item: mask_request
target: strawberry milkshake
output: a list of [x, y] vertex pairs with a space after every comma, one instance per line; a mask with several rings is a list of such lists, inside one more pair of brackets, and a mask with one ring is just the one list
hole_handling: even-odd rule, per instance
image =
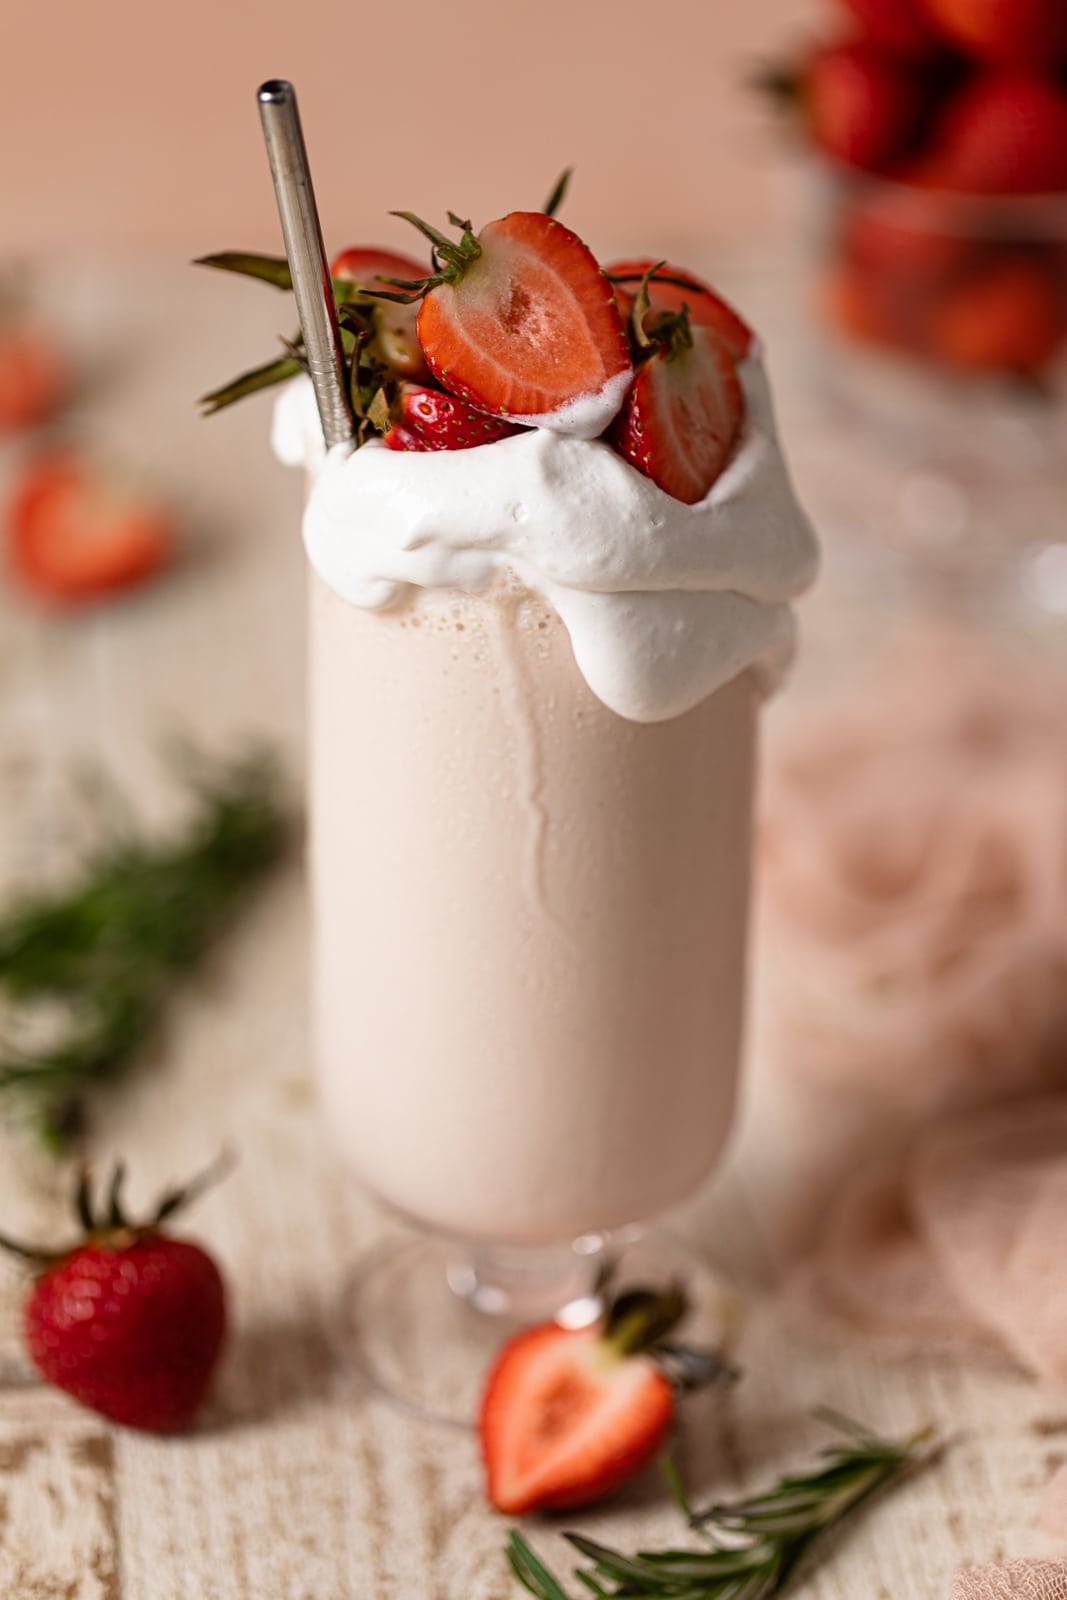
[[[330, 271], [345, 347], [356, 442], [325, 448], [309, 378], [288, 382], [275, 411], [275, 453], [310, 474], [303, 533], [310, 564], [310, 810], [317, 1062], [331, 1136], [352, 1170], [386, 1205], [426, 1229], [493, 1249], [552, 1247], [627, 1227], [685, 1200], [711, 1171], [732, 1123], [743, 1003], [753, 780], [759, 705], [784, 676], [793, 650], [792, 600], [814, 577], [816, 546], [784, 465], [757, 343], [742, 319], [708, 286], [681, 269], [648, 259], [603, 270], [576, 235], [545, 213], [516, 212], [480, 230], [453, 216], [449, 234], [408, 216], [432, 244], [431, 264], [359, 247], [335, 259]], [[214, 404], [291, 375], [299, 349], [213, 398]], [[277, 279], [278, 266], [228, 254], [209, 263]]]
[[[277, 406], [275, 450], [313, 472], [304, 535], [311, 566], [311, 868], [315, 932], [314, 999], [320, 1084], [331, 1133], [352, 1169], [383, 1201], [426, 1228], [499, 1245], [546, 1245], [635, 1223], [685, 1199], [711, 1171], [732, 1122], [742, 1008], [756, 723], [762, 697], [782, 676], [793, 645], [790, 599], [812, 579], [815, 547], [778, 451], [765, 375], [739, 318], [724, 336], [678, 309], [706, 291], [654, 284], [645, 322], [667, 328], [633, 377], [599, 280], [593, 283], [609, 356], [554, 416], [543, 395], [545, 359], [523, 393], [525, 351], [493, 416], [485, 386], [498, 381], [480, 349], [473, 364], [482, 427], [499, 430], [502, 402], [513, 425], [477, 448], [441, 446], [440, 398], [404, 408], [384, 439], [324, 454], [309, 383], [295, 382]], [[465, 333], [447, 302], [431, 324], [428, 298], [417, 328], [431, 369], [449, 375], [448, 423], [460, 432], [475, 381], [456, 378]], [[651, 263], [636, 263], [614, 293], [628, 310]], [[654, 445], [660, 484], [636, 456]], [[706, 290], [719, 323], [732, 313]], [[522, 229], [509, 218], [508, 251]]]

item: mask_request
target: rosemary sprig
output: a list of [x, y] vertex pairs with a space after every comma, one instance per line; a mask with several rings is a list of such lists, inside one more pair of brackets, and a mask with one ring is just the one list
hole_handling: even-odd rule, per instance
[[[765, 1600], [784, 1591], [818, 1538], [881, 1489], [934, 1458], [928, 1429], [901, 1440], [885, 1440], [835, 1411], [821, 1409], [814, 1414], [843, 1435], [842, 1441], [820, 1452], [820, 1465], [806, 1473], [785, 1476], [770, 1490], [749, 1499], [717, 1505], [699, 1514], [690, 1508], [674, 1467], [664, 1464], [669, 1488], [691, 1526], [704, 1535], [708, 1549], [645, 1551], [631, 1557], [574, 1532], [564, 1535], [590, 1565], [575, 1570], [576, 1579], [599, 1600], [638, 1600]], [[506, 1553], [513, 1574], [536, 1600], [573, 1600], [519, 1532], [512, 1531]]]
[[0, 919], [0, 992], [16, 1037], [39, 1037], [44, 1023], [47, 1043], [25, 1046], [8, 1043], [0, 1052], [0, 1100], [18, 1101], [49, 1144], [61, 1148], [81, 1125], [87, 1091], [127, 1069], [155, 1028], [163, 1003], [175, 980], [198, 960], [263, 872], [281, 853], [288, 829], [276, 763], [259, 751], [222, 767], [190, 755], [185, 764], [196, 798], [195, 815], [181, 836], [161, 843], [145, 839], [128, 823], [90, 858], [79, 880], [64, 892], [25, 900]]

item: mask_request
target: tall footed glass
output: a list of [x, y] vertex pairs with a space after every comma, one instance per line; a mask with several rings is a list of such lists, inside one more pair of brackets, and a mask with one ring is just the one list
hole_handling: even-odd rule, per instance
[[[421, 1233], [385, 1247], [361, 1267], [353, 1292], [354, 1335], [363, 1365], [382, 1388], [434, 1415], [470, 1416], [483, 1363], [510, 1318], [590, 1319], [604, 1256], [635, 1240], [643, 1223], [689, 1197], [713, 1169], [732, 1123], [743, 1000], [754, 757], [759, 691], [746, 671], [680, 716], [644, 724], [609, 711], [585, 684], [558, 613], [542, 598], [507, 580], [478, 595], [434, 589], [380, 613], [349, 604], [313, 573], [310, 616], [311, 868], [314, 915], [314, 1007], [321, 1100], [336, 1147], [362, 1184]], [[646, 1258], [663, 1268], [660, 1245], [645, 1242]]]

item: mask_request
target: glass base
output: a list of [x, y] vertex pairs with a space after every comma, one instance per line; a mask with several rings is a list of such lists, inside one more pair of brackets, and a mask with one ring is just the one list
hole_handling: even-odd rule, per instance
[[601, 1287], [610, 1266], [613, 1291], [629, 1287], [663, 1287], [673, 1279], [683, 1282], [692, 1304], [676, 1338], [726, 1353], [737, 1320], [736, 1302], [704, 1260], [666, 1233], [631, 1230], [624, 1234], [584, 1236], [571, 1246], [548, 1249], [506, 1249], [475, 1247], [427, 1236], [392, 1235], [358, 1264], [345, 1291], [340, 1328], [342, 1351], [377, 1392], [421, 1419], [460, 1428], [474, 1427], [485, 1376], [503, 1342], [522, 1326], [554, 1317], [566, 1327], [581, 1327], [595, 1320], [602, 1310]]

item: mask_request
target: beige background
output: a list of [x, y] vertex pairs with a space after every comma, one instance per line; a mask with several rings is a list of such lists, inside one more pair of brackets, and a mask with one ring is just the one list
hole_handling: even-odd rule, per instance
[[385, 216], [392, 207], [439, 219], [446, 205], [482, 221], [511, 209], [538, 206], [564, 164], [579, 167], [568, 217], [595, 247], [684, 251], [689, 240], [711, 243], [771, 226], [779, 199], [781, 139], [765, 106], [744, 84], [755, 62], [818, 22], [819, 0], [467, 0], [405, 0], [397, 6], [363, 5], [354, 0], [47, 0], [1, 0], [6, 84], [0, 123], [0, 254], [85, 244], [190, 253], [228, 246], [271, 247], [278, 231], [254, 101], [254, 89], [266, 76], [288, 75], [298, 86], [328, 244], [415, 237]]

